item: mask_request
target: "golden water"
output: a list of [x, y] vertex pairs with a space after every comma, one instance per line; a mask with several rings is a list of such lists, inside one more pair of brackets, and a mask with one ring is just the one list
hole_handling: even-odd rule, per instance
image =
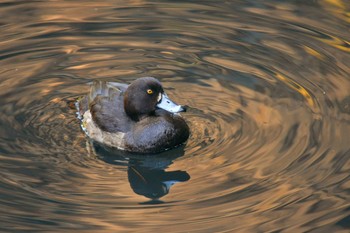
[[[257, 232], [348, 232], [350, 228], [350, 33], [350, 4], [346, 0], [290, 1], [121, 1], [0, 1], [0, 8], [0, 223], [0, 232], [42, 231], [49, 232]], [[155, 156], [127, 156], [95, 146], [86, 138], [70, 105], [74, 99], [88, 92], [88, 83], [95, 79], [130, 83], [136, 77], [153, 76], [161, 80], [169, 96], [178, 103], [190, 106], [189, 111], [183, 115], [192, 129], [190, 138], [186, 146]], [[150, 201], [147, 194], [163, 196], [157, 201]], [[166, 190], [164, 181], [179, 181]]]

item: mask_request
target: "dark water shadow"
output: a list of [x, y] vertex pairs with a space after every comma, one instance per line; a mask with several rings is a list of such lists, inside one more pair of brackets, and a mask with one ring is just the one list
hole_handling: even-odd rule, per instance
[[152, 200], [140, 204], [160, 204], [165, 202], [158, 200], [169, 193], [170, 189], [176, 183], [188, 181], [190, 179], [190, 175], [185, 171], [178, 170], [172, 171], [165, 171], [172, 164], [174, 160], [184, 155], [184, 145], [178, 147], [168, 151], [157, 154], [136, 154], [109, 148], [97, 143], [93, 143], [94, 150], [98, 158], [107, 163], [122, 166], [127, 166], [128, 180], [132, 189], [136, 194], [144, 196]]

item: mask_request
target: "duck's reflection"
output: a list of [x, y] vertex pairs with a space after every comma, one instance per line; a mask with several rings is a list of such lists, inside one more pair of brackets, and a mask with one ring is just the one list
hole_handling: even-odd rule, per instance
[[164, 196], [169, 193], [170, 188], [177, 182], [183, 182], [189, 180], [190, 177], [189, 174], [184, 171], [170, 171], [170, 172], [159, 169], [151, 169], [139, 166], [130, 166], [128, 169], [128, 178], [131, 186], [134, 192], [140, 195], [153, 199], [157, 199]]
[[98, 144], [94, 143], [94, 150], [99, 158], [108, 163], [119, 165], [127, 165], [128, 167], [127, 172], [130, 185], [133, 191], [138, 195], [142, 195], [155, 201], [169, 193], [170, 189], [175, 183], [188, 181], [190, 179], [190, 175], [185, 171], [165, 171], [173, 162], [177, 158], [183, 156], [184, 152], [184, 146], [179, 147], [156, 155], [140, 155], [127, 153], [115, 150], [108, 149]]

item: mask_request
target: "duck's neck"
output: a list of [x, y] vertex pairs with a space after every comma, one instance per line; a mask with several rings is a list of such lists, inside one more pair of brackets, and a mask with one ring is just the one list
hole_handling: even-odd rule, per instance
[[148, 117], [156, 115], [154, 114], [156, 113], [152, 112], [148, 114], [128, 114], [128, 115], [133, 121], [137, 122], [142, 120]]

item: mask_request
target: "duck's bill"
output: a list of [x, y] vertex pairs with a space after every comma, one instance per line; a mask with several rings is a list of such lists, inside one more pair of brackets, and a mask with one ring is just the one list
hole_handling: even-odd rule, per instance
[[180, 182], [178, 181], [166, 181], [162, 183], [165, 184], [165, 185], [167, 189], [168, 192], [170, 189], [174, 184]]
[[163, 94], [161, 94], [159, 102], [157, 105], [157, 107], [165, 110], [172, 113], [182, 112], [186, 111], [186, 108], [183, 106], [179, 105], [175, 103], [171, 100], [168, 97], [164, 92]]

